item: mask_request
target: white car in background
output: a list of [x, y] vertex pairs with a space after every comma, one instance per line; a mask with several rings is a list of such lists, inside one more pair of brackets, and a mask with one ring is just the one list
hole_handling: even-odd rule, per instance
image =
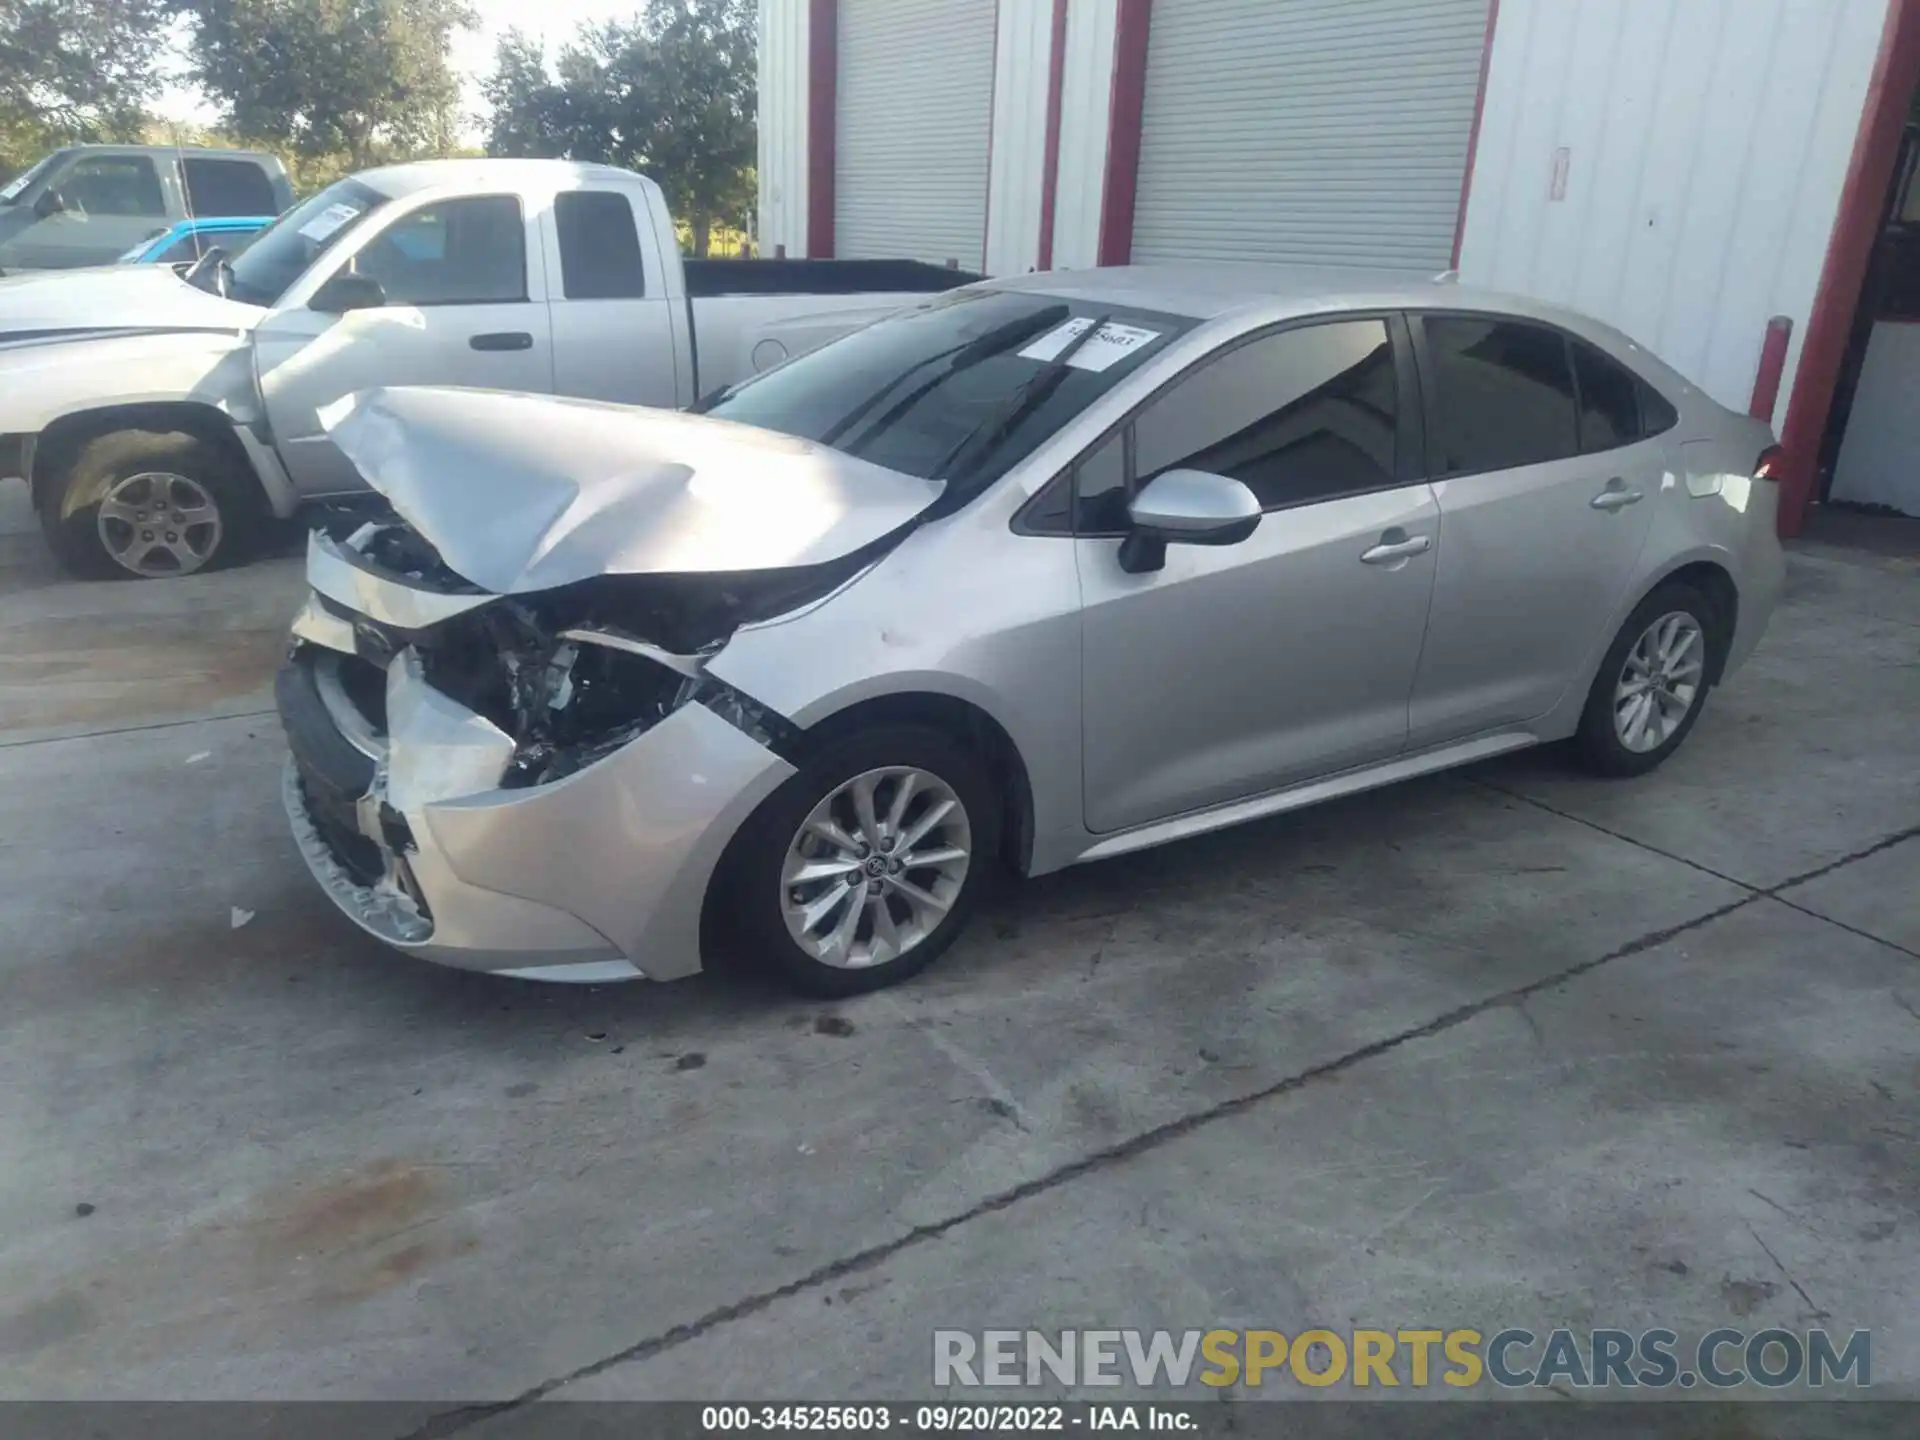
[[333, 400], [374, 386], [431, 385], [489, 388], [677, 408], [920, 298], [978, 277], [911, 261], [681, 261], [672, 217], [658, 185], [630, 171], [563, 161], [447, 160], [380, 168], [341, 180], [290, 210], [234, 259], [213, 251], [183, 275], [163, 266], [56, 272], [0, 279], [0, 474], [28, 479], [46, 538], [63, 565], [79, 574], [177, 576], [241, 556], [263, 517], [290, 515], [304, 501], [363, 489], [361, 477], [325, 434], [318, 413]]

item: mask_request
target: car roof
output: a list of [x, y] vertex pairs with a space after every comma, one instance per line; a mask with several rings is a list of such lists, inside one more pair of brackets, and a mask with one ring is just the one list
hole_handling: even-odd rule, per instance
[[446, 184], [522, 186], [547, 185], [562, 187], [583, 181], [648, 183], [634, 172], [603, 164], [550, 159], [505, 159], [486, 157], [424, 160], [380, 167], [359, 173], [355, 178], [394, 199]]
[[132, 143], [75, 143], [59, 147], [59, 153], [106, 152], [124, 154], [137, 154], [158, 157], [181, 156], [241, 159], [279, 164], [278, 158], [266, 151], [228, 147], [216, 147], [189, 145], [151, 145]]
[[1692, 393], [1696, 387], [1628, 336], [1589, 315], [1544, 301], [1459, 282], [1452, 272], [1228, 262], [1182, 262], [1039, 272], [982, 282], [980, 287], [1048, 295], [1092, 305], [1106, 304], [1183, 316], [1199, 321], [1281, 321], [1297, 316], [1365, 310], [1449, 310], [1485, 311], [1557, 325], [1653, 371], [1662, 388]]

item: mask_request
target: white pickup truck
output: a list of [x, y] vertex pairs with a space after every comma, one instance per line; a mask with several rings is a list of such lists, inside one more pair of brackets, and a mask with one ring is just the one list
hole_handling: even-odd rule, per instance
[[453, 160], [397, 165], [345, 178], [293, 208], [230, 264], [215, 252], [184, 274], [159, 265], [0, 277], [0, 474], [28, 480], [45, 535], [60, 562], [75, 573], [151, 577], [185, 574], [241, 555], [266, 515], [289, 517], [304, 502], [362, 489], [360, 476], [326, 437], [318, 412], [342, 396], [379, 385], [457, 385], [677, 408], [915, 300], [979, 277], [902, 261], [682, 261], [660, 187], [631, 171], [562, 161]]

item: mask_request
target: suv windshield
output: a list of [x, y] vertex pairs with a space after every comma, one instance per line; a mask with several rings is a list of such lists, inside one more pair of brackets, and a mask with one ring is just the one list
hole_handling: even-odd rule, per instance
[[[228, 294], [235, 300], [262, 306], [273, 306], [300, 275], [367, 216], [388, 202], [389, 197], [356, 179], [348, 178], [335, 183], [293, 208], [260, 233], [227, 268]], [[217, 284], [210, 271], [196, 278], [195, 284], [212, 291]]]
[[29, 186], [50, 167], [61, 152], [57, 152], [44, 158], [0, 187], [0, 203], [14, 204]]
[[[696, 410], [825, 444], [848, 454], [915, 476], [952, 479], [963, 494], [978, 493], [1193, 324], [1191, 319], [1024, 292], [973, 289], [950, 293], [875, 323], [711, 398]], [[1101, 330], [1068, 354], [1064, 368], [1054, 360], [1098, 318]]]

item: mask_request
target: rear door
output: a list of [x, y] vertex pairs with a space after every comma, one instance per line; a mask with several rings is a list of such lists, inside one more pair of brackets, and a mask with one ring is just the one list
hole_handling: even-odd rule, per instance
[[[347, 394], [375, 386], [444, 385], [551, 393], [553, 362], [539, 224], [515, 194], [430, 199], [383, 216], [385, 223], [349, 240], [327, 275], [344, 266], [381, 282], [387, 304], [336, 316], [295, 304], [274, 312], [256, 332], [256, 363], [273, 433], [294, 485], [305, 495], [360, 488], [360, 477], [321, 431], [318, 409]], [[312, 273], [296, 286], [296, 294], [311, 294]]]
[[673, 300], [643, 191], [613, 187], [573, 190], [557, 194], [545, 232], [551, 283], [547, 304], [552, 333], [554, 390], [561, 395], [663, 407], [692, 402], [691, 384], [683, 395], [677, 376]]
[[[1392, 756], [1402, 749], [1439, 546], [1438, 510], [1420, 471], [1418, 402], [1408, 345], [1394, 341], [1398, 318], [1365, 317], [1306, 324], [1259, 336], [1206, 360], [1141, 410], [1131, 428], [1131, 465], [1122, 454], [1125, 430], [1079, 466], [1076, 541], [1083, 607], [1083, 761], [1088, 829], [1112, 832]], [[1251, 538], [1229, 547], [1168, 545], [1163, 570], [1129, 575], [1118, 564], [1130, 470], [1136, 486], [1171, 468], [1192, 468], [1238, 478], [1255, 490], [1265, 513]]]
[[1430, 314], [1413, 320], [1427, 405], [1428, 452], [1444, 540], [1426, 643], [1413, 696], [1410, 740], [1416, 748], [1529, 721], [1553, 708], [1590, 653], [1630, 584], [1649, 528], [1653, 498], [1668, 479], [1663, 444], [1643, 436], [1638, 381], [1603, 353], [1549, 326], [1487, 314]]

